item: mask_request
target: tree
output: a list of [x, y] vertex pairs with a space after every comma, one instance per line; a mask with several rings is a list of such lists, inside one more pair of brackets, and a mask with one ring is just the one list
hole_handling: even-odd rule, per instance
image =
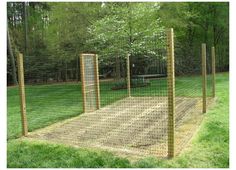
[[13, 85], [17, 85], [18, 83], [16, 73], [15, 59], [12, 49], [11, 41], [9, 32], [9, 28], [7, 31], [7, 45], [8, 49], [7, 47], [9, 53], [10, 59], [12, 70], [11, 74], [12, 72]]
[[[155, 46], [163, 46], [164, 41], [164, 37], [159, 35], [164, 32], [164, 28], [161, 23], [160, 19], [157, 14], [160, 7], [158, 3], [106, 3], [102, 9], [106, 15], [102, 18], [94, 23], [88, 30], [92, 37], [87, 41], [91, 48], [94, 47], [93, 50], [100, 54], [103, 58], [103, 63], [106, 58], [115, 58], [114, 63], [115, 73], [119, 79], [120, 75], [120, 58], [125, 58], [128, 52], [130, 53], [132, 58], [135, 60], [135, 56], [139, 56], [141, 55], [147, 58], [151, 56], [158, 55]], [[148, 63], [145, 67], [149, 67]]]
[[[176, 74], [200, 74], [200, 59], [199, 61], [201, 43], [206, 43], [208, 48], [207, 53], [209, 58], [210, 50], [211, 46], [215, 45], [217, 52], [217, 59], [221, 61], [217, 63], [217, 68], [221, 67], [223, 69], [228, 70], [227, 65], [229, 56], [227, 53], [221, 54], [224, 51], [228, 51], [228, 35], [229, 31], [228, 20], [229, 19], [228, 14], [229, 9], [228, 7], [228, 3], [222, 3], [208, 2], [204, 3], [196, 2], [186, 2], [182, 3], [160, 3], [161, 6], [160, 11], [160, 16], [163, 22], [166, 27], [174, 27], [175, 32], [176, 70]], [[210, 64], [208, 64], [208, 73], [210, 70]], [[216, 39], [216, 33], [219, 36]], [[221, 50], [220, 48], [224, 48], [226, 50]], [[217, 43], [222, 43], [221, 46]]]
[[166, 50], [165, 28], [174, 28], [175, 38], [176, 74], [200, 74], [200, 46], [203, 42], [207, 43], [208, 50], [207, 54], [210, 54], [210, 47], [214, 45], [216, 47], [217, 63], [217, 70], [222, 71], [227, 71], [229, 66], [229, 4], [218, 2], [214, 3], [210, 2], [204, 3], [189, 2], [173, 3], [163, 2], [159, 3], [155, 2], [141, 3], [115, 3], [111, 2], [99, 3], [80, 3], [32, 2], [26, 3], [18, 2], [7, 2], [8, 32], [8, 79], [9, 84], [16, 83], [16, 70], [14, 64], [14, 57], [19, 52], [27, 52], [24, 56], [25, 66], [25, 74], [26, 82], [44, 82], [49, 80], [66, 81], [70, 79], [78, 79], [79, 71], [78, 57], [80, 52], [90, 52], [99, 54], [100, 68], [101, 73], [111, 72], [112, 68], [114, 76], [118, 79], [125, 75], [125, 58], [128, 52], [131, 54], [131, 62], [138, 67], [131, 67], [131, 74], [149, 73], [154, 68], [160, 68], [160, 72], [164, 73], [166, 62], [165, 52]]

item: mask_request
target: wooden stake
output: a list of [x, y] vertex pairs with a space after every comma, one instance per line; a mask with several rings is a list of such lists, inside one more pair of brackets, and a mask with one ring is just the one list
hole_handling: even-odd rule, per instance
[[212, 58], [212, 96], [215, 97], [215, 47], [212, 47], [212, 52], [211, 50]]
[[130, 84], [130, 61], [129, 57], [130, 59], [130, 54], [127, 54], [127, 87], [128, 97], [132, 96], [131, 95]]
[[80, 58], [80, 66], [81, 80], [82, 93], [83, 103], [83, 113], [87, 112], [86, 111], [86, 105], [85, 107], [86, 103], [86, 98], [85, 94], [86, 96], [85, 89], [85, 85], [84, 70], [84, 65], [83, 56], [81, 53]]
[[22, 132], [23, 136], [27, 136], [28, 132], [27, 118], [26, 115], [26, 108], [25, 93], [24, 76], [23, 58], [23, 56], [20, 52], [17, 57], [18, 73], [19, 88], [20, 96], [20, 104], [21, 112], [22, 128]]
[[94, 56], [94, 62], [95, 66], [94, 67], [95, 81], [96, 95], [97, 100], [96, 101], [97, 109], [100, 109], [100, 93], [99, 78], [99, 72], [98, 61], [98, 57], [96, 53]]
[[205, 113], [206, 113], [206, 84], [207, 86], [206, 81], [206, 73], [207, 75], [206, 70], [206, 45], [204, 42], [202, 45], [202, 96], [203, 94], [202, 99], [202, 112]]
[[175, 77], [174, 58], [174, 37], [173, 28], [166, 30], [167, 38], [167, 73], [168, 95], [168, 157], [171, 158], [175, 156]]

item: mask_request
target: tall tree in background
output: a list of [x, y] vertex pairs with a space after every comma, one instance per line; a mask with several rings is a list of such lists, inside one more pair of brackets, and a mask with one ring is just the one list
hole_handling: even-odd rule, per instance
[[[148, 59], [152, 55], [157, 55], [153, 45], [161, 45], [164, 43], [163, 39], [159, 39], [158, 34], [164, 32], [164, 28], [161, 23], [160, 19], [157, 14], [159, 10], [159, 3], [106, 3], [101, 10], [106, 14], [104, 17], [94, 23], [89, 27], [89, 31], [91, 38], [87, 42], [91, 47], [100, 54], [103, 59], [110, 58], [114, 58], [113, 63], [116, 76], [118, 80], [120, 77], [120, 60], [125, 57], [129, 52], [134, 60], [138, 56], [142, 55]], [[143, 63], [147, 69], [150, 66]], [[149, 56], [144, 56], [148, 54]]]
[[[28, 73], [33, 71], [33, 70], [37, 68], [33, 66], [38, 63], [33, 61], [36, 57], [39, 58], [35, 52], [36, 51], [43, 51], [43, 49], [36, 46], [34, 46], [34, 50], [32, 50], [33, 45], [29, 46], [29, 44], [33, 44], [32, 39], [36, 40], [33, 42], [38, 42], [38, 44], [42, 44], [43, 43], [39, 41], [39, 36], [33, 33], [37, 30], [31, 28], [33, 28], [35, 23], [39, 23], [40, 23], [42, 19], [40, 14], [36, 17], [35, 18], [35, 14], [40, 13], [45, 10], [44, 9], [45, 3], [32, 3], [14, 2], [10, 2], [6, 4], [8, 9], [7, 11], [8, 23], [8, 31], [11, 44], [7, 46], [11, 45], [13, 56], [16, 56], [18, 52], [27, 52], [27, 55], [24, 56], [25, 65], [25, 69], [26, 79], [28, 78]], [[11, 68], [11, 71], [9, 66], [8, 69], [9, 75], [14, 73], [13, 72]], [[30, 9], [31, 15], [28, 15], [29, 11]], [[35, 22], [31, 23], [32, 19]], [[8, 80], [9, 84], [12, 81]], [[10, 55], [7, 56], [10, 58]], [[11, 61], [10, 59], [7, 61]], [[13, 79], [13, 83], [14, 85], [14, 81]], [[33, 65], [31, 64], [34, 63]]]
[[22, 16], [22, 5], [21, 3], [17, 3], [11, 2], [13, 3], [8, 3], [7, 6], [8, 10], [7, 11], [7, 35], [7, 39], [8, 61], [8, 65], [7, 69], [8, 77], [8, 83], [11, 82], [10, 84], [16, 85], [17, 84], [16, 67], [15, 62], [17, 52], [21, 50], [19, 49], [22, 49], [22, 46], [18, 45], [22, 42], [21, 36]]
[[9, 34], [9, 29], [7, 29], [7, 49], [10, 57], [10, 61], [12, 70], [11, 72], [13, 81], [13, 85], [17, 85], [18, 83], [16, 73], [15, 57], [13, 53], [11, 42], [10, 33]]
[[[70, 71], [71, 73], [73, 68], [68, 64], [78, 62], [78, 57], [81, 52], [89, 51], [86, 45], [86, 41], [88, 37], [87, 27], [91, 25], [96, 19], [100, 17], [99, 12], [102, 3], [49, 3], [51, 10], [49, 14], [50, 16], [49, 24], [46, 33], [47, 37], [46, 41], [48, 50], [50, 54], [49, 58], [58, 66], [56, 71], [58, 72], [58, 77], [60, 80], [62, 75], [66, 81], [67, 80], [67, 76]], [[75, 74], [78, 80], [78, 64], [75, 64], [76, 70]]]
[[22, 2], [23, 4], [23, 8], [24, 8], [23, 12], [24, 18], [23, 20], [24, 24], [24, 52], [26, 58], [28, 54], [27, 49], [28, 51], [28, 3], [26, 2]]
[[[208, 54], [210, 54], [210, 47], [214, 45], [216, 48], [216, 61], [217, 71], [227, 71], [229, 67], [229, 3], [213, 2], [202, 3], [192, 2], [184, 2], [172, 3], [164, 2], [158, 3], [154, 2], [148, 3], [73, 3], [31, 2], [27, 3], [17, 2], [7, 2], [8, 32], [8, 84], [17, 84], [16, 78], [15, 57], [18, 52], [26, 52], [25, 59], [25, 73], [26, 81], [47, 81], [51, 79], [60, 81], [64, 81], [76, 78], [78, 81], [79, 73], [78, 54], [82, 52], [96, 52], [104, 65], [100, 65], [102, 73], [107, 71], [111, 64], [114, 69], [117, 78], [121, 77], [122, 66], [121, 61], [129, 51], [133, 60], [139, 60], [139, 56], [144, 57], [145, 61], [158, 54], [155, 50], [152, 42], [156, 42], [155, 46], [159, 48], [166, 42], [159, 35], [164, 32], [164, 28], [168, 28], [173, 27], [175, 31], [176, 73], [180, 75], [188, 73], [200, 74], [200, 44], [204, 42], [208, 45]], [[146, 65], [146, 70], [148, 70], [149, 65]], [[139, 63], [145, 62], [140, 60]], [[141, 70], [145, 73], [148, 71]], [[111, 62], [107, 61], [111, 58]]]
[[176, 68], [177, 74], [195, 73], [200, 74], [200, 62], [199, 58], [200, 54], [200, 47], [201, 43], [206, 43], [208, 48], [207, 53], [209, 56], [211, 46], [215, 46], [217, 51], [217, 70], [220, 71], [228, 70], [229, 56], [228, 52], [229, 48], [228, 40], [229, 28], [228, 20], [229, 18], [228, 14], [229, 10], [228, 3], [204, 2], [206, 3], [196, 2], [185, 2], [181, 3], [161, 3], [160, 15], [163, 21], [163, 24], [167, 27], [173, 27], [175, 31], [176, 39], [175, 43], [176, 53]]

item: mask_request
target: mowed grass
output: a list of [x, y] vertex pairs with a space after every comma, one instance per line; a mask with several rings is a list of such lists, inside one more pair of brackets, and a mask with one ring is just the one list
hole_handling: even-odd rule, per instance
[[[83, 103], [82, 105], [81, 83], [63, 83], [65, 84], [45, 85], [26, 85], [26, 100], [27, 116], [29, 131], [44, 127], [62, 120], [72, 117], [77, 116], [82, 113]], [[17, 87], [11, 87], [7, 89], [7, 114], [8, 134], [8, 139], [16, 138], [20, 136], [22, 131], [21, 126], [20, 108], [19, 105], [19, 91]], [[113, 83], [103, 82], [105, 83], [101, 83], [101, 106], [109, 104], [123, 98], [127, 96], [126, 90], [122, 90], [116, 91], [111, 90]]]
[[[217, 74], [217, 102], [215, 108], [208, 111], [198, 133], [194, 138], [192, 143], [182, 154], [171, 160], [159, 159], [151, 157], [142, 159], [135, 162], [131, 162], [125, 158], [120, 158], [110, 153], [96, 150], [78, 149], [62, 145], [50, 144], [41, 142], [18, 139], [12, 139], [19, 136], [21, 131], [20, 120], [19, 104], [17, 88], [8, 88], [8, 152], [7, 159], [8, 167], [46, 167], [50, 168], [63, 167], [229, 167], [229, 82], [228, 73]], [[62, 85], [38, 86], [28, 86], [26, 92], [31, 92], [31, 97], [27, 99], [27, 107], [32, 111], [27, 113], [29, 125], [33, 121], [35, 123], [30, 126], [30, 130], [40, 128], [69, 117], [75, 116], [80, 114], [82, 110], [82, 104], [81, 93], [79, 84], [64, 84]], [[201, 96], [201, 91], [193, 87], [201, 87], [201, 77], [180, 77], [176, 79], [177, 95]], [[108, 89], [113, 85], [107, 82], [101, 83], [101, 102], [103, 106], [126, 96], [126, 90], [113, 91]], [[157, 94], [165, 94], [166, 85], [164, 79], [162, 83], [153, 80], [150, 87], [133, 89], [133, 95], [138, 96], [143, 95], [142, 91], [145, 91], [144, 95], [155, 94], [157, 84], [162, 92]], [[43, 99], [39, 106], [37, 99]], [[18, 124], [18, 126], [12, 127], [13, 124]], [[211, 91], [210, 86], [207, 91]], [[58, 108], [51, 108], [56, 106]], [[62, 96], [57, 94], [63, 94]], [[58, 95], [59, 97], [55, 99]]]
[[[26, 101], [27, 115], [28, 125], [29, 131], [44, 127], [62, 120], [72, 117], [77, 116], [82, 113], [82, 102], [81, 83], [61, 83], [63, 84], [45, 85], [26, 85]], [[7, 90], [7, 110], [8, 108], [7, 117], [8, 130], [7, 135], [8, 139], [13, 139], [21, 136], [21, 119], [20, 115], [19, 98], [19, 91], [17, 87], [9, 87]], [[192, 77], [176, 77], [176, 96], [201, 96], [201, 76], [194, 76]], [[132, 96], [167, 96], [167, 82], [165, 78], [163, 79], [150, 80], [150, 85], [146, 87], [132, 88], [131, 91]], [[104, 106], [123, 98], [127, 96], [127, 89], [118, 90], [114, 90], [110, 89], [114, 86], [114, 82], [100, 82], [101, 106]], [[212, 94], [211, 93], [211, 82], [209, 76], [208, 87], [208, 95]]]

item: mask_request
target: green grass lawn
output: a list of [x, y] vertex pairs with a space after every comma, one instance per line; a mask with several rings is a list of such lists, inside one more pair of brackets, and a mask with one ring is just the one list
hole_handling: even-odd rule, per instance
[[[89, 167], [229, 167], [229, 82], [228, 73], [217, 74], [217, 89], [216, 94], [218, 99], [215, 108], [208, 111], [198, 133], [194, 138], [192, 143], [182, 154], [171, 160], [158, 159], [151, 157], [133, 162], [128, 161], [128, 159], [116, 157], [112, 154], [107, 152], [74, 148], [62, 145], [46, 144], [47, 143], [18, 139], [14, 139], [20, 136], [21, 131], [18, 90], [17, 88], [9, 88], [7, 93], [8, 97], [7, 103], [8, 113], [8, 153], [7, 158], [8, 167]], [[64, 84], [60, 85], [36, 86], [26, 86], [27, 100], [27, 115], [30, 131], [39, 128], [44, 127], [60, 120], [79, 115], [82, 111], [82, 106], [81, 89], [80, 84]], [[201, 96], [201, 81], [200, 77], [178, 77], [176, 80], [176, 95], [197, 96]], [[156, 81], [153, 80], [150, 86], [143, 88], [132, 89], [133, 96], [152, 95], [166, 95], [166, 80]], [[103, 106], [126, 96], [126, 90], [121, 90], [115, 91], [111, 90], [112, 84], [104, 81], [101, 85], [101, 105]], [[208, 92], [209, 96], [211, 92], [210, 81], [209, 79]]]
[[[44, 127], [64, 119], [72, 117], [77, 116], [82, 113], [82, 100], [81, 87], [80, 83], [70, 83], [68, 84], [44, 85], [30, 85], [26, 86], [26, 100], [27, 116], [29, 131]], [[18, 88], [16, 87], [9, 87], [7, 93], [7, 106], [8, 112], [7, 118], [8, 128], [8, 139], [18, 138], [21, 134], [21, 123], [19, 103]], [[116, 91], [111, 90], [112, 84], [106, 82], [101, 84], [101, 106], [103, 106], [111, 103], [127, 96], [126, 90], [122, 90]]]
[[[82, 102], [81, 87], [80, 83], [63, 83], [65, 84], [43, 85], [26, 85], [26, 101], [27, 115], [28, 125], [29, 131], [44, 127], [59, 121], [72, 117], [77, 116], [82, 113]], [[7, 110], [8, 108], [7, 117], [8, 130], [7, 135], [8, 139], [13, 139], [21, 136], [21, 123], [19, 102], [18, 89], [17, 87], [11, 87], [7, 89]], [[201, 77], [197, 76], [192, 77], [176, 77], [176, 96], [201, 96]], [[167, 96], [167, 84], [166, 79], [159, 79], [157, 80], [151, 80], [150, 85], [146, 87], [136, 88], [132, 88], [131, 91], [132, 96]], [[101, 106], [104, 106], [123, 98], [127, 96], [127, 89], [117, 90], [111, 90], [115, 83], [109, 82], [100, 82], [101, 100]], [[209, 77], [208, 80], [208, 95], [212, 94], [211, 93], [211, 82]]]

